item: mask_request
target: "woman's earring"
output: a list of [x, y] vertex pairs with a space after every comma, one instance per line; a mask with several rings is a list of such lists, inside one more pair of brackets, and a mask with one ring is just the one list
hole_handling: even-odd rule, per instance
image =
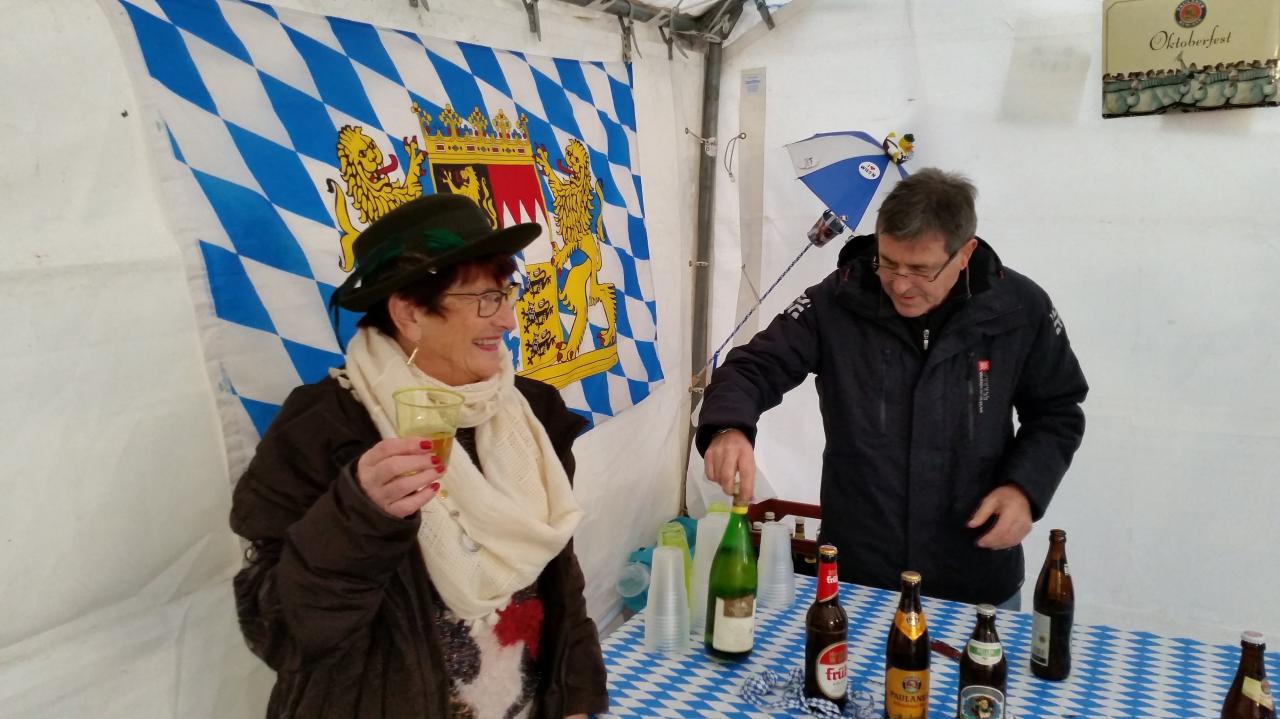
[[413, 366], [416, 356], [419, 350], [419, 349], [416, 345], [411, 353], [405, 362], [406, 366]]

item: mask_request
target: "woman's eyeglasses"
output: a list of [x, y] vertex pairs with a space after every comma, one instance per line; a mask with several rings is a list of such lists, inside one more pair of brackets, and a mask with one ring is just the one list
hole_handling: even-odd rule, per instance
[[444, 296], [473, 298], [476, 302], [478, 318], [486, 318], [491, 317], [497, 313], [504, 304], [513, 305], [519, 296], [521, 287], [517, 284], [509, 284], [504, 288], [471, 293], [444, 293]]

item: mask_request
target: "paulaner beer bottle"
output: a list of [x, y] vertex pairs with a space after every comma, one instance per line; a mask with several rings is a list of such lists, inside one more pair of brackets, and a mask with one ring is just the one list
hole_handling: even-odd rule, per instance
[[1050, 546], [1036, 585], [1033, 602], [1034, 609], [1030, 665], [1033, 674], [1042, 679], [1063, 680], [1069, 675], [1071, 667], [1071, 636], [1074, 612], [1074, 590], [1065, 551], [1066, 534], [1064, 530], [1054, 528], [1050, 533]]
[[899, 605], [889, 635], [886, 651], [886, 678], [885, 711], [886, 719], [928, 719], [930, 670], [930, 655], [929, 640], [925, 618], [922, 610], [920, 589], [921, 577], [916, 571], [906, 571], [901, 574], [902, 591]]
[[1234, 680], [1228, 692], [1221, 711], [1221, 719], [1272, 719], [1276, 717], [1273, 697], [1265, 673], [1265, 637], [1259, 632], [1247, 631], [1242, 634], [1241, 645], [1242, 649], [1240, 663]]
[[958, 719], [1005, 719], [1007, 663], [995, 625], [996, 610], [992, 605], [984, 604], [977, 607], [977, 623], [960, 661], [958, 705], [957, 715]]
[[728, 524], [712, 562], [709, 579], [704, 641], [709, 653], [720, 658], [737, 660], [745, 658], [752, 650], [754, 638], [757, 580], [757, 567], [747, 522], [747, 503], [739, 495], [735, 495]]
[[837, 549], [831, 545], [822, 545], [819, 550], [816, 599], [806, 615], [805, 681], [804, 690], [805, 696], [825, 699], [833, 702], [843, 710], [847, 700], [847, 616], [839, 601], [838, 594]]

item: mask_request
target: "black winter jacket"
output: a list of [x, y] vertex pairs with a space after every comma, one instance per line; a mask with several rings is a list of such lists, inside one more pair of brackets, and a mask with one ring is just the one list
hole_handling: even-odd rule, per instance
[[1018, 486], [1029, 499], [1034, 521], [1042, 516], [1084, 436], [1083, 402], [1089, 389], [1060, 320], [1046, 293], [1030, 279], [1002, 266], [994, 251], [982, 240], [958, 282], [961, 296], [941, 327], [932, 330], [928, 351], [886, 297], [870, 262], [876, 251], [875, 236], [854, 237], [842, 250], [838, 270], [808, 290], [747, 344], [733, 350], [714, 373], [701, 407], [697, 446], [704, 453], [717, 429], [737, 426], [754, 441], [757, 419], [810, 373], [815, 374], [825, 437], [820, 495], [823, 514], [821, 540], [839, 547], [841, 579], [871, 586], [896, 588], [901, 570], [919, 570], [927, 595], [975, 603], [1005, 601], [1020, 588], [1025, 572], [1022, 548], [993, 552], [976, 546], [975, 541], [989, 526], [969, 530], [966, 524], [986, 494], [1005, 483]]
[[[276, 671], [277, 679], [265, 715], [270, 719], [420, 719], [451, 716], [443, 644], [433, 621], [441, 602], [428, 575], [417, 541], [421, 513], [402, 520], [385, 514], [366, 497], [349, 469], [380, 437], [365, 408], [332, 378], [294, 390], [265, 434], [254, 458], [234, 489], [231, 529], [252, 543], [247, 562], [234, 581], [240, 626], [250, 649]], [[595, 624], [587, 615], [583, 595], [584, 579], [570, 542], [539, 576], [538, 589], [545, 611], [540, 653], [540, 684], [533, 716], [548, 719], [607, 710], [606, 676]], [[570, 479], [575, 468], [571, 447], [583, 421], [566, 409], [556, 389], [519, 376], [515, 383], [546, 430]]]

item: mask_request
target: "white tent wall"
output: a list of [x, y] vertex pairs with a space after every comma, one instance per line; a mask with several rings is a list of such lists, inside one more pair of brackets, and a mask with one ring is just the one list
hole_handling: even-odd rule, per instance
[[[106, 18], [93, 0], [0, 0], [0, 106], [5, 107], [0, 152], [12, 165], [0, 180], [5, 220], [0, 256], [0, 315], [8, 332], [0, 357], [4, 379], [0, 445], [0, 717], [260, 717], [271, 677], [243, 645], [234, 618], [229, 579], [239, 564], [239, 547], [226, 526], [231, 488], [179, 248], [167, 229], [134, 92]], [[605, 623], [619, 612], [614, 583], [629, 550], [654, 541], [657, 526], [678, 512], [684, 423], [671, 420], [688, 415], [689, 255], [692, 242], [698, 146], [682, 132], [700, 118], [702, 60], [698, 53], [669, 62], [656, 29], [636, 24], [641, 54], [635, 58], [636, 103], [646, 216], [658, 309], [660, 357], [667, 379], [650, 398], [579, 439], [576, 494], [587, 514], [576, 535], [592, 616]], [[615, 17], [557, 2], [540, 3], [543, 40], [534, 39], [518, 0], [429, 0], [430, 11], [412, 8], [406, 0], [289, 0], [276, 5], [548, 56], [619, 60], [622, 45]]]
[[[1280, 485], [1273, 480], [1280, 461], [1280, 396], [1275, 313], [1280, 304], [1280, 206], [1273, 199], [1280, 160], [1280, 108], [1102, 121], [1100, 117], [1101, 4], [1032, 0], [975, 3], [944, 0], [798, 0], [778, 15], [778, 28], [726, 50], [719, 136], [736, 134], [739, 77], [744, 69], [767, 66], [764, 282], [770, 283], [803, 246], [806, 231], [824, 207], [794, 178], [783, 145], [821, 131], [860, 129], [881, 137], [891, 131], [915, 133], [918, 151], [909, 167], [935, 166], [966, 172], [979, 188], [979, 231], [1009, 265], [1037, 280], [1054, 298], [1091, 385], [1085, 441], [1049, 512], [1026, 543], [1028, 577], [1022, 593], [1027, 608], [1051, 527], [1065, 527], [1077, 592], [1077, 619], [1232, 643], [1244, 627], [1280, 635], [1280, 570], [1273, 557], [1280, 540]], [[822, 441], [811, 379], [762, 420], [757, 451], [761, 467], [781, 496], [816, 503]], [[713, 348], [731, 330], [738, 283], [737, 191], [722, 174], [718, 193]], [[809, 252], [765, 303], [763, 323], [834, 268], [838, 246]]]

